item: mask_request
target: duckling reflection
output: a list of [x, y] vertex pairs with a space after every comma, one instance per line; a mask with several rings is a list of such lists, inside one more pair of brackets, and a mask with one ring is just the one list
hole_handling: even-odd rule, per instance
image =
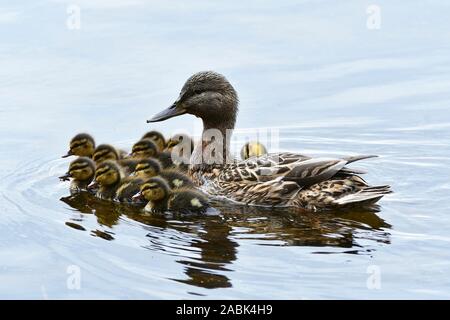
[[193, 242], [191, 246], [200, 249], [200, 257], [196, 259], [180, 260], [178, 262], [186, 266], [185, 273], [189, 279], [173, 279], [176, 281], [208, 289], [232, 287], [232, 283], [225, 273], [232, 271], [227, 266], [236, 260], [238, 243], [230, 238], [232, 227], [227, 224], [221, 217], [210, 217], [201, 224], [202, 228], [198, 234], [200, 239]]
[[86, 133], [80, 133], [73, 137], [70, 142], [69, 150], [66, 155], [62, 156], [62, 158], [65, 158], [73, 155], [87, 157], [91, 158], [93, 154], [95, 149], [95, 142], [94, 138], [90, 135]]

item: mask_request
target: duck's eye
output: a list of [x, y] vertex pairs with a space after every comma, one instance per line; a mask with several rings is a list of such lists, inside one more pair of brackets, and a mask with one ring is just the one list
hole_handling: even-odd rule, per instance
[[199, 89], [195, 89], [194, 92], [194, 94], [198, 94], [197, 95], [202, 93], [203, 92]]

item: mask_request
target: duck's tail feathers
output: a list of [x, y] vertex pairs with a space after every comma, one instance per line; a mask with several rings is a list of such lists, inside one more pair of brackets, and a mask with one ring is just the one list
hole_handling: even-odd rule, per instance
[[356, 193], [344, 196], [338, 199], [334, 200], [334, 204], [339, 206], [343, 206], [353, 204], [373, 204], [380, 200], [383, 196], [387, 194], [392, 193], [392, 191], [388, 185], [383, 185], [385, 186], [380, 186], [366, 187]]
[[361, 160], [372, 158], [375, 158], [379, 156], [375, 155], [357, 155], [359, 156], [354, 156], [344, 157], [343, 160], [347, 161], [347, 165], [349, 163], [355, 162]]

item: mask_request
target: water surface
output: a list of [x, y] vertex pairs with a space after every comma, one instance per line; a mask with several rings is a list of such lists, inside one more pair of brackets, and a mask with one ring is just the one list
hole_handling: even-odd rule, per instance
[[[170, 1], [78, 1], [82, 16], [80, 31], [66, 28], [68, 1], [44, 0], [31, 6], [24, 1], [0, 5], [0, 222], [0, 297], [36, 299], [75, 298], [135, 298], [139, 299], [226, 298], [324, 299], [329, 298], [450, 298], [449, 208], [450, 172], [450, 58], [449, 5], [436, 1], [410, 1], [406, 7], [401, 1], [378, 1], [382, 14], [381, 30], [368, 30], [366, 24], [367, 1], [348, 1], [343, 5], [330, 1], [256, 1], [245, 4], [234, 1], [219, 3]], [[127, 148], [151, 127], [168, 135], [181, 129], [197, 136], [201, 125], [195, 117], [186, 116], [150, 126], [144, 121], [173, 102], [186, 78], [196, 71], [211, 69], [224, 73], [240, 93], [240, 109], [233, 147], [236, 151], [256, 128], [269, 128], [279, 134], [279, 144], [270, 151], [286, 150], [319, 156], [377, 154], [381, 157], [353, 165], [369, 172], [364, 178], [372, 184], [391, 184], [395, 193], [384, 198], [375, 210], [357, 210], [320, 214], [304, 214], [290, 210], [258, 209], [215, 203], [220, 214], [204, 217], [144, 216], [129, 208], [107, 204], [85, 196], [69, 197], [68, 184], [57, 179], [66, 169], [70, 159], [60, 159], [71, 136], [80, 131], [89, 131], [99, 141]], [[81, 270], [81, 288], [73, 289], [67, 284], [73, 265]], [[380, 286], [369, 285], [374, 271], [379, 272]]]

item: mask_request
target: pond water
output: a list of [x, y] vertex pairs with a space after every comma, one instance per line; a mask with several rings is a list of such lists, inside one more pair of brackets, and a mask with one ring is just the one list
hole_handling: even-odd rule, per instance
[[[373, 30], [366, 27], [368, 1], [283, 1], [222, 2], [146, 1], [103, 0], [79, 1], [81, 29], [67, 28], [69, 1], [46, 0], [30, 5], [23, 1], [0, 5], [0, 298], [38, 299], [83, 298], [166, 299], [237, 299], [420, 298], [429, 299], [450, 298], [450, 211], [449, 200], [450, 182], [450, 37], [448, 17], [450, 6], [439, 1], [409, 1], [407, 7], [399, 1], [377, 1], [381, 16], [380, 29]], [[145, 216], [130, 208], [106, 204], [84, 195], [69, 197], [68, 183], [60, 183], [57, 177], [66, 171], [70, 159], [61, 159], [73, 134], [88, 130], [97, 140], [128, 148], [144, 133], [153, 128], [168, 135], [181, 130], [198, 136], [201, 123], [190, 115], [150, 125], [144, 121], [173, 102], [187, 77], [196, 71], [212, 69], [225, 74], [240, 94], [240, 109], [233, 147], [237, 152], [249, 135], [259, 130], [276, 132], [280, 142], [269, 151], [289, 151], [318, 156], [376, 154], [380, 157], [351, 165], [369, 172], [363, 177], [372, 184], [390, 184], [395, 192], [382, 199], [374, 210], [357, 210], [317, 214], [233, 206], [218, 202], [214, 204], [220, 213], [204, 217]], [[72, 283], [74, 272], [80, 275], [79, 286]]]

